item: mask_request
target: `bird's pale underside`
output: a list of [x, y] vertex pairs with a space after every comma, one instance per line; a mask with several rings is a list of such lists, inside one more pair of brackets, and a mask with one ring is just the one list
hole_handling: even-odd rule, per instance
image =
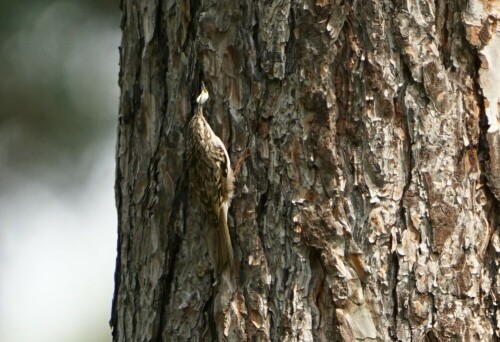
[[235, 269], [233, 250], [227, 220], [228, 211], [233, 192], [234, 177], [227, 150], [220, 138], [216, 136], [203, 115], [203, 105], [209, 97], [204, 85], [202, 91], [197, 100], [196, 112], [189, 124], [188, 147], [188, 161], [191, 195], [199, 204], [207, 218], [208, 227], [212, 236], [212, 246], [208, 247], [212, 252], [218, 274], [222, 273], [228, 266], [231, 271]]

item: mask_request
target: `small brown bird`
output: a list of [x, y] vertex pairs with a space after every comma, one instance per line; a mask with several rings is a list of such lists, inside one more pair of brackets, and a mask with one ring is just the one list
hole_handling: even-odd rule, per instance
[[188, 143], [188, 163], [191, 193], [200, 204], [207, 217], [210, 228], [214, 228], [213, 251], [217, 272], [222, 273], [227, 266], [233, 271], [235, 267], [232, 244], [227, 221], [227, 215], [234, 188], [234, 178], [228, 153], [222, 141], [213, 131], [203, 116], [203, 104], [208, 100], [208, 92], [203, 84], [202, 91], [197, 100], [196, 112], [189, 124]]

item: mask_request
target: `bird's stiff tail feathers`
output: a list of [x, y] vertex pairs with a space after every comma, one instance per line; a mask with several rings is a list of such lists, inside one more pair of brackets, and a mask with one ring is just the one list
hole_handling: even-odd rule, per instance
[[220, 274], [228, 267], [231, 273], [235, 270], [235, 264], [233, 251], [231, 239], [227, 222], [227, 212], [224, 208], [224, 205], [220, 209], [214, 241], [215, 245], [215, 260], [217, 271]]

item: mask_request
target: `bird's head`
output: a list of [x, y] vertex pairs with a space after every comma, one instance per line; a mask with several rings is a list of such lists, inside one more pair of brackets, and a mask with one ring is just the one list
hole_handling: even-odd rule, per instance
[[203, 82], [202, 83], [201, 92], [197, 98], [196, 102], [201, 105], [202, 105], [208, 100], [209, 96], [208, 91]]

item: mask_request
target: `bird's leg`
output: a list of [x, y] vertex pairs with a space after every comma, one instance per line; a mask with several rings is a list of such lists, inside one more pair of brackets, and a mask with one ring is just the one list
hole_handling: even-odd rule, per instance
[[244, 151], [242, 155], [237, 161], [235, 164], [234, 171], [234, 176], [236, 179], [238, 175], [241, 170], [242, 164], [243, 166], [244, 161], [247, 157], [251, 155], [251, 153], [248, 147], [244, 150]]

